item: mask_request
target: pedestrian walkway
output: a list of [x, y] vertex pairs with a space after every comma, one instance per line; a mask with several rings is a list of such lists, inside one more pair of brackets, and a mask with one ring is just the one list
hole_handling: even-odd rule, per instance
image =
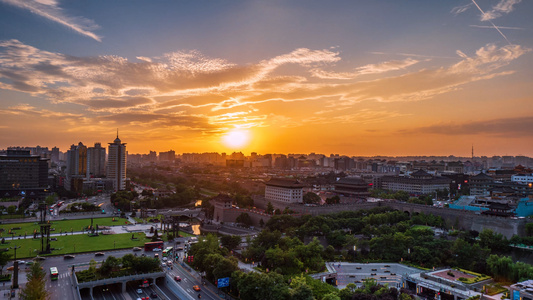
[[[134, 231], [149, 231], [151, 227], [157, 226], [152, 224], [137, 224], [135, 225], [122, 225], [108, 226], [110, 227], [109, 231], [111, 231], [115, 234], [131, 233]], [[55, 237], [73, 235], [87, 234], [89, 231], [72, 231], [74, 232], [55, 233], [51, 233], [49, 237]], [[6, 241], [9, 240], [24, 239], [18, 236], [11, 237], [7, 236], [4, 237]], [[27, 239], [31, 239], [33, 236], [27, 236]]]

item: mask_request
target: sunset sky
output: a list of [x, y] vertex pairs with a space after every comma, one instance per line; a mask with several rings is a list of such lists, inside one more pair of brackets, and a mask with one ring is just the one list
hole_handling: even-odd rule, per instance
[[80, 141], [90, 146], [97, 142], [107, 144], [115, 139], [117, 127], [130, 153], [145, 153], [149, 151], [206, 152], [311, 153], [358, 155], [446, 155], [469, 156], [473, 144], [477, 155], [533, 155], [533, 0], [383, 1], [274, 1], [116, 1], [0, 0], [0, 149], [12, 146], [57, 146], [63, 151]]

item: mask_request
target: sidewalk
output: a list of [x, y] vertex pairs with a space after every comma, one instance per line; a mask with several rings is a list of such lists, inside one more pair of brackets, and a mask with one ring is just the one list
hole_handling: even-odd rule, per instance
[[[115, 234], [132, 233], [132, 231], [128, 230], [128, 226], [137, 231], [149, 231], [151, 227], [155, 226], [152, 224], [136, 224], [131, 225], [120, 225], [108, 226], [110, 227], [109, 231], [113, 231]], [[57, 237], [61, 236], [74, 235], [87, 234], [89, 231], [72, 231], [74, 232], [52, 233], [51, 232], [50, 237]], [[9, 240], [24, 239], [24, 237], [20, 236], [8, 236], [4, 237], [6, 241]], [[26, 239], [32, 239], [34, 235], [27, 235]], [[38, 234], [39, 238], [41, 236]]]

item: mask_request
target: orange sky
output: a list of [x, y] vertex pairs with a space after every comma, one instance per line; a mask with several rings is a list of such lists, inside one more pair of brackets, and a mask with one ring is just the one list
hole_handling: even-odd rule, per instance
[[[483, 14], [469, 0], [458, 6], [450, 3], [428, 4], [424, 2], [402, 5], [392, 2], [356, 4], [350, 1], [335, 1], [328, 7], [318, 1], [270, 3], [237, 1], [229, 6], [184, 4], [163, 1], [157, 8], [138, 1], [121, 16], [105, 14], [115, 5], [102, 1], [92, 2], [82, 9], [75, 4], [52, 1], [31, 1], [32, 10], [7, 0], [0, 0], [3, 12], [0, 16], [0, 61], [0, 149], [10, 146], [58, 146], [63, 151], [80, 141], [87, 145], [112, 142], [117, 128], [130, 153], [145, 153], [149, 151], [206, 152], [311, 153], [358, 155], [446, 155], [469, 156], [473, 144], [477, 155], [533, 155], [533, 40], [530, 36], [532, 3], [509, 0], [493, 0], [482, 4]], [[224, 137], [235, 129], [247, 133], [243, 143], [224, 142]]]

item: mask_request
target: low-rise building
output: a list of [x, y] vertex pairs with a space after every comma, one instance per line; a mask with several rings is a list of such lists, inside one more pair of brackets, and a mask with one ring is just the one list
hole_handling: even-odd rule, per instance
[[267, 201], [271, 201], [287, 203], [303, 203], [303, 187], [305, 186], [295, 179], [285, 178], [273, 178], [265, 183], [265, 197]]

